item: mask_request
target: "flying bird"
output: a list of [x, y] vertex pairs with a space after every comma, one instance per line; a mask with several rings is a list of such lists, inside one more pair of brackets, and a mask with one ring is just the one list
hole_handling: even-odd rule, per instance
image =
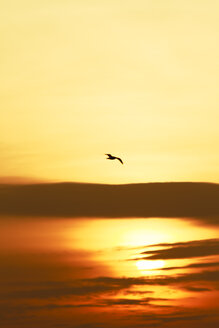
[[105, 159], [113, 160], [117, 159], [118, 160], [122, 163], [120, 164], [123, 164], [123, 162], [121, 158], [114, 156], [110, 154], [104, 154], [108, 156], [109, 157]]

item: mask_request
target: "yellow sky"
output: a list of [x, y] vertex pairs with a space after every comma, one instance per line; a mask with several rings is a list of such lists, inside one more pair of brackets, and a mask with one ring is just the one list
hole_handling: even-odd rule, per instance
[[[218, 16], [219, 4], [217, 0], [134, 0], [118, 1], [112, 0], [46, 0], [42, 1], [14, 0], [1, 1], [0, 20], [0, 27], [2, 31], [0, 71], [1, 69], [0, 94], [0, 168], [1, 176], [12, 176], [33, 177], [52, 180], [62, 180], [117, 183], [157, 181], [208, 181], [219, 182], [219, 157], [218, 146], [219, 136], [218, 121], [219, 117], [218, 104], [218, 66], [219, 50], [218, 39], [219, 23]], [[110, 153], [120, 156], [124, 159], [125, 165], [105, 160], [104, 153]]]

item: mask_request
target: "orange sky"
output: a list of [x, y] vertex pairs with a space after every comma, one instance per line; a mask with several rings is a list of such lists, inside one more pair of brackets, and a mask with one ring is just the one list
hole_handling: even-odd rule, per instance
[[[61, 180], [115, 183], [161, 181], [219, 181], [218, 166], [219, 162], [218, 147], [219, 134], [218, 123], [218, 112], [218, 13], [219, 5], [217, 0], [161, 0], [153, 1], [141, 0], [133, 1], [97, 0], [93, 1], [81, 0], [48, 0], [33, 2], [26, 0], [16, 1], [1, 1], [1, 15], [0, 26], [4, 33], [2, 33], [0, 99], [1, 114], [0, 127], [0, 164], [1, 176], [16, 176], [49, 180]], [[122, 157], [125, 163], [123, 167], [114, 162], [105, 161], [104, 153], [112, 153]]]
[[[215, 0], [62, 0], [2, 0], [0, 10], [1, 48], [0, 77], [0, 302], [0, 326], [6, 328], [134, 328], [151, 327], [172, 328], [201, 328], [218, 326], [219, 250], [218, 227], [219, 161], [218, 60], [219, 2]], [[106, 160], [105, 152], [121, 157], [124, 162]], [[59, 183], [31, 184], [34, 182], [63, 181], [84, 183]], [[189, 183], [171, 183], [176, 181]], [[204, 181], [209, 183], [191, 183]]]
[[[218, 284], [219, 250], [218, 227], [202, 226], [201, 218], [199, 225], [180, 219], [92, 219], [77, 219], [53, 218], [1, 219], [0, 244], [0, 281], [1, 285], [0, 308], [0, 322], [5, 327], [39, 327], [52, 327], [56, 324], [76, 328], [97, 326], [101, 323], [106, 327], [142, 327], [145, 323], [153, 325], [159, 324], [163, 327], [183, 327], [183, 323], [187, 322], [188, 326], [205, 327], [213, 322], [216, 328], [218, 321]], [[139, 266], [139, 259], [146, 255], [148, 257], [155, 256], [161, 259], [140, 259], [144, 266]]]

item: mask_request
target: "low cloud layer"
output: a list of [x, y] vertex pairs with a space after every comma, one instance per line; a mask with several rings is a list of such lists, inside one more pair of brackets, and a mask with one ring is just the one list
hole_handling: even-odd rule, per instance
[[57, 184], [8, 185], [4, 184], [0, 185], [0, 215], [6, 216], [71, 217], [91, 217], [120, 218], [125, 217], [129, 218], [142, 217], [178, 217], [197, 218], [205, 223], [214, 224], [219, 224], [219, 185], [207, 183], [156, 183], [140, 184], [118, 185], [84, 184], [76, 183], [61, 183]]
[[[167, 260], [168, 259], [185, 259], [199, 257], [204, 257], [216, 255], [219, 255], [219, 239], [209, 239], [207, 240], [201, 240], [185, 242], [175, 243], [165, 243], [153, 245], [153, 246], [158, 247], [162, 247], [161, 249], [153, 250], [147, 250], [140, 253], [147, 256], [140, 259], [154, 260], [163, 259]], [[196, 264], [193, 264], [193, 268], [194, 266]]]
[[[0, 256], [1, 273], [0, 320], [1, 326], [4, 327], [15, 320], [17, 325], [23, 327], [56, 327], [57, 321], [60, 327], [96, 327], [104, 327], [108, 328], [114, 326], [118, 328], [145, 327], [164, 327], [168, 323], [168, 328], [172, 327], [170, 323], [182, 328], [185, 321], [191, 327], [193, 322], [200, 322], [202, 327], [206, 327], [204, 319], [209, 320], [208, 314], [195, 309], [188, 310], [180, 305], [176, 306], [175, 301], [168, 292], [157, 296], [156, 290], [159, 286], [160, 291], [167, 289], [172, 293], [179, 290], [199, 295], [203, 293], [213, 293], [219, 289], [219, 269], [211, 268], [203, 271], [168, 275], [133, 277], [127, 277], [107, 275], [90, 277], [91, 266], [95, 266], [99, 273], [99, 263], [89, 262], [88, 254], [79, 251], [73, 253], [70, 261], [66, 264], [62, 259], [70, 256], [64, 252], [41, 254], [6, 254]], [[216, 328], [218, 319], [212, 309], [211, 320]], [[39, 322], [34, 321], [36, 314], [40, 317]], [[79, 267], [86, 261], [86, 267]], [[121, 327], [119, 323], [120, 319], [123, 323]], [[206, 240], [206, 244], [211, 242]], [[78, 259], [83, 260], [78, 263]]]
[[[192, 291], [197, 292], [210, 290], [202, 285], [205, 284], [212, 284], [215, 290], [219, 288], [219, 270], [215, 270], [213, 271], [205, 271], [194, 273], [182, 274], [171, 276], [139, 277], [101, 277], [85, 279], [66, 280], [61, 282], [55, 281], [46, 281], [36, 282], [33, 284], [30, 282], [17, 284], [17, 289], [15, 290], [8, 291], [6, 296], [3, 291], [1, 295], [0, 300], [7, 299], [7, 300], [28, 299], [63, 299], [67, 297], [77, 296], [87, 304], [87, 300], [90, 299], [93, 307], [95, 301], [93, 297], [104, 295], [116, 295], [121, 292], [137, 286], [145, 287], [156, 286], [166, 286], [179, 289], [187, 289], [191, 291], [191, 287], [190, 284], [192, 284]], [[150, 297], [147, 298], [147, 302], [154, 300], [161, 300], [159, 299]], [[117, 303], [112, 300], [111, 302]]]
[[169, 267], [159, 268], [159, 270], [166, 271], [180, 269], [190, 269], [194, 268], [197, 269], [202, 268], [219, 267], [219, 262], [200, 262], [198, 263], [193, 263], [183, 266], [175, 266]]

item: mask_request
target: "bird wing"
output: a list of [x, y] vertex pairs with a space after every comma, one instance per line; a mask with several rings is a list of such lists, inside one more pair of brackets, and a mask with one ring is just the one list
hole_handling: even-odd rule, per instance
[[110, 154], [104, 154], [108, 156], [108, 157], [112, 157], [112, 155]]
[[115, 157], [120, 161], [123, 165], [123, 162], [121, 158]]

